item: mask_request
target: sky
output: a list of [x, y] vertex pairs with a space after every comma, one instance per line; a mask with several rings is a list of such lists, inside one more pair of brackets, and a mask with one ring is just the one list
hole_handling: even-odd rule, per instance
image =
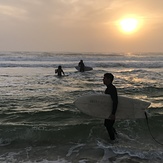
[[[163, 52], [163, 0], [0, 0], [0, 51], [46, 51], [69, 52]], [[133, 32], [124, 32], [120, 24], [120, 21], [126, 18], [133, 18], [138, 22]]]

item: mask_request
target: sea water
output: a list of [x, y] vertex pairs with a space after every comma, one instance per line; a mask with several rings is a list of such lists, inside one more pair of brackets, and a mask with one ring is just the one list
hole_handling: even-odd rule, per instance
[[[123, 163], [159, 163], [163, 162], [163, 53], [130, 53], [126, 54], [122, 53], [107, 53], [103, 54], [97, 53], [65, 53], [43, 52], [0, 52], [0, 90], [1, 94], [0, 99], [0, 163]], [[79, 97], [87, 94], [104, 93], [105, 87], [102, 80], [105, 72], [112, 72], [115, 77], [114, 84], [117, 88], [119, 95], [124, 95], [133, 98], [149, 101], [151, 104], [148, 110], [148, 121], [145, 119], [128, 120], [116, 121], [115, 126], [118, 134], [116, 142], [112, 143], [103, 124], [104, 120], [88, 116], [82, 113], [74, 106], [73, 102]], [[93, 67], [93, 71], [83, 72], [78, 72], [75, 67], [81, 59], [84, 61], [85, 65]], [[60, 64], [65, 72], [65, 77], [57, 77], [55, 70]]]

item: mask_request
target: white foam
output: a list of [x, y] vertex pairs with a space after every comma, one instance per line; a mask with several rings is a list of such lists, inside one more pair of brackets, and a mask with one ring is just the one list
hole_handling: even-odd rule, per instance
[[78, 150], [76, 149], [84, 146], [84, 144], [79, 144], [77, 145], [76, 145], [70, 148], [66, 156], [68, 157], [69, 156], [73, 153], [75, 152], [79, 152], [79, 148]]

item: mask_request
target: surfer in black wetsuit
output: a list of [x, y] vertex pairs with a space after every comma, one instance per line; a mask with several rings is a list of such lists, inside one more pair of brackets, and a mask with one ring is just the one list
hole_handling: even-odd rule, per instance
[[56, 72], [58, 76], [61, 77], [62, 75], [63, 73], [64, 75], [64, 72], [61, 66], [58, 66], [58, 69], [55, 70], [55, 74]]
[[105, 94], [109, 94], [110, 95], [113, 102], [111, 114], [109, 115], [108, 119], [105, 119], [104, 124], [109, 134], [111, 140], [115, 140], [115, 137], [116, 131], [113, 126], [115, 122], [115, 116], [117, 108], [118, 102], [117, 90], [115, 86], [112, 83], [114, 79], [114, 76], [110, 73], [105, 73], [104, 75], [103, 82], [107, 87], [105, 91]]
[[78, 65], [80, 68], [80, 72], [84, 72], [85, 70], [85, 66], [83, 60], [79, 60], [81, 61], [78, 63]]

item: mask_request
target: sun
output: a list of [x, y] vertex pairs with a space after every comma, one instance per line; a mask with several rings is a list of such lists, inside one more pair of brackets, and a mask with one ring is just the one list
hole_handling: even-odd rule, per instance
[[120, 23], [121, 30], [126, 33], [133, 33], [135, 30], [136, 32], [136, 30], [138, 27], [138, 20], [134, 18], [126, 18], [121, 20], [120, 19], [119, 25]]

